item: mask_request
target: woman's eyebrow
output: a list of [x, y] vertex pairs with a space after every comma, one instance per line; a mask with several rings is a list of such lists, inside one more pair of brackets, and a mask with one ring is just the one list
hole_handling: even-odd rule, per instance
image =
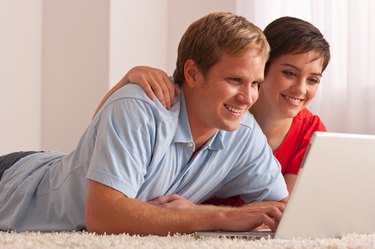
[[[281, 65], [285, 66], [290, 67], [300, 72], [302, 71], [302, 70], [295, 66], [291, 64], [287, 63]], [[318, 76], [322, 77], [322, 73], [312, 73], [312, 75]]]

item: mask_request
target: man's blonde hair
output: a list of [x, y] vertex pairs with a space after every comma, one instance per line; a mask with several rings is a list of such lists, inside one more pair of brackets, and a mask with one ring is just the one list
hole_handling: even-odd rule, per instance
[[259, 55], [263, 56], [266, 63], [269, 55], [270, 49], [269, 45], [261, 29], [256, 26], [243, 17], [227, 12], [215, 12], [205, 16], [192, 23], [182, 37], [178, 47], [178, 52], [176, 66], [173, 77], [176, 83], [182, 83], [185, 81], [184, 72], [184, 64], [188, 59], [192, 59], [197, 65], [202, 74], [205, 75], [212, 66], [217, 62], [224, 51], [233, 55], [240, 55], [250, 49], [255, 49], [259, 51]]

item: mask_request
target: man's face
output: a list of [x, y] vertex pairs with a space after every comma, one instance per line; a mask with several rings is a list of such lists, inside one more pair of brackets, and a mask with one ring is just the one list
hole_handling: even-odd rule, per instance
[[223, 53], [218, 62], [207, 72], [205, 76], [198, 70], [190, 80], [188, 86], [184, 88], [187, 96], [190, 95], [187, 99], [187, 105], [190, 123], [193, 132], [198, 130], [199, 132], [208, 131], [212, 132], [220, 129], [230, 131], [236, 130], [239, 126], [243, 116], [258, 98], [258, 84], [263, 81], [264, 73], [265, 61], [264, 57], [258, 54], [256, 50], [251, 49], [241, 55], [231, 55], [227, 53]]

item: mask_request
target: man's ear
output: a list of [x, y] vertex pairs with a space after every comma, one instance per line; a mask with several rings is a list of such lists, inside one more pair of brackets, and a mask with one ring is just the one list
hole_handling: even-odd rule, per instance
[[199, 71], [197, 67], [195, 62], [191, 59], [190, 59], [186, 61], [184, 65], [184, 74], [186, 83], [189, 87], [193, 88], [196, 86], [197, 82], [197, 78]]

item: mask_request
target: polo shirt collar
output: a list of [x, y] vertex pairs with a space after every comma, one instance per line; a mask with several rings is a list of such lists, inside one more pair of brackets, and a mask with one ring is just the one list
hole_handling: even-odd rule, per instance
[[[186, 108], [185, 95], [184, 97], [183, 91], [181, 91], [180, 98], [180, 107], [179, 120], [174, 138], [173, 137], [173, 142], [178, 143], [192, 143], [193, 141]], [[220, 150], [224, 148], [223, 138], [223, 132], [225, 131], [219, 130], [207, 141], [207, 142], [205, 146], [209, 149], [212, 150]]]

